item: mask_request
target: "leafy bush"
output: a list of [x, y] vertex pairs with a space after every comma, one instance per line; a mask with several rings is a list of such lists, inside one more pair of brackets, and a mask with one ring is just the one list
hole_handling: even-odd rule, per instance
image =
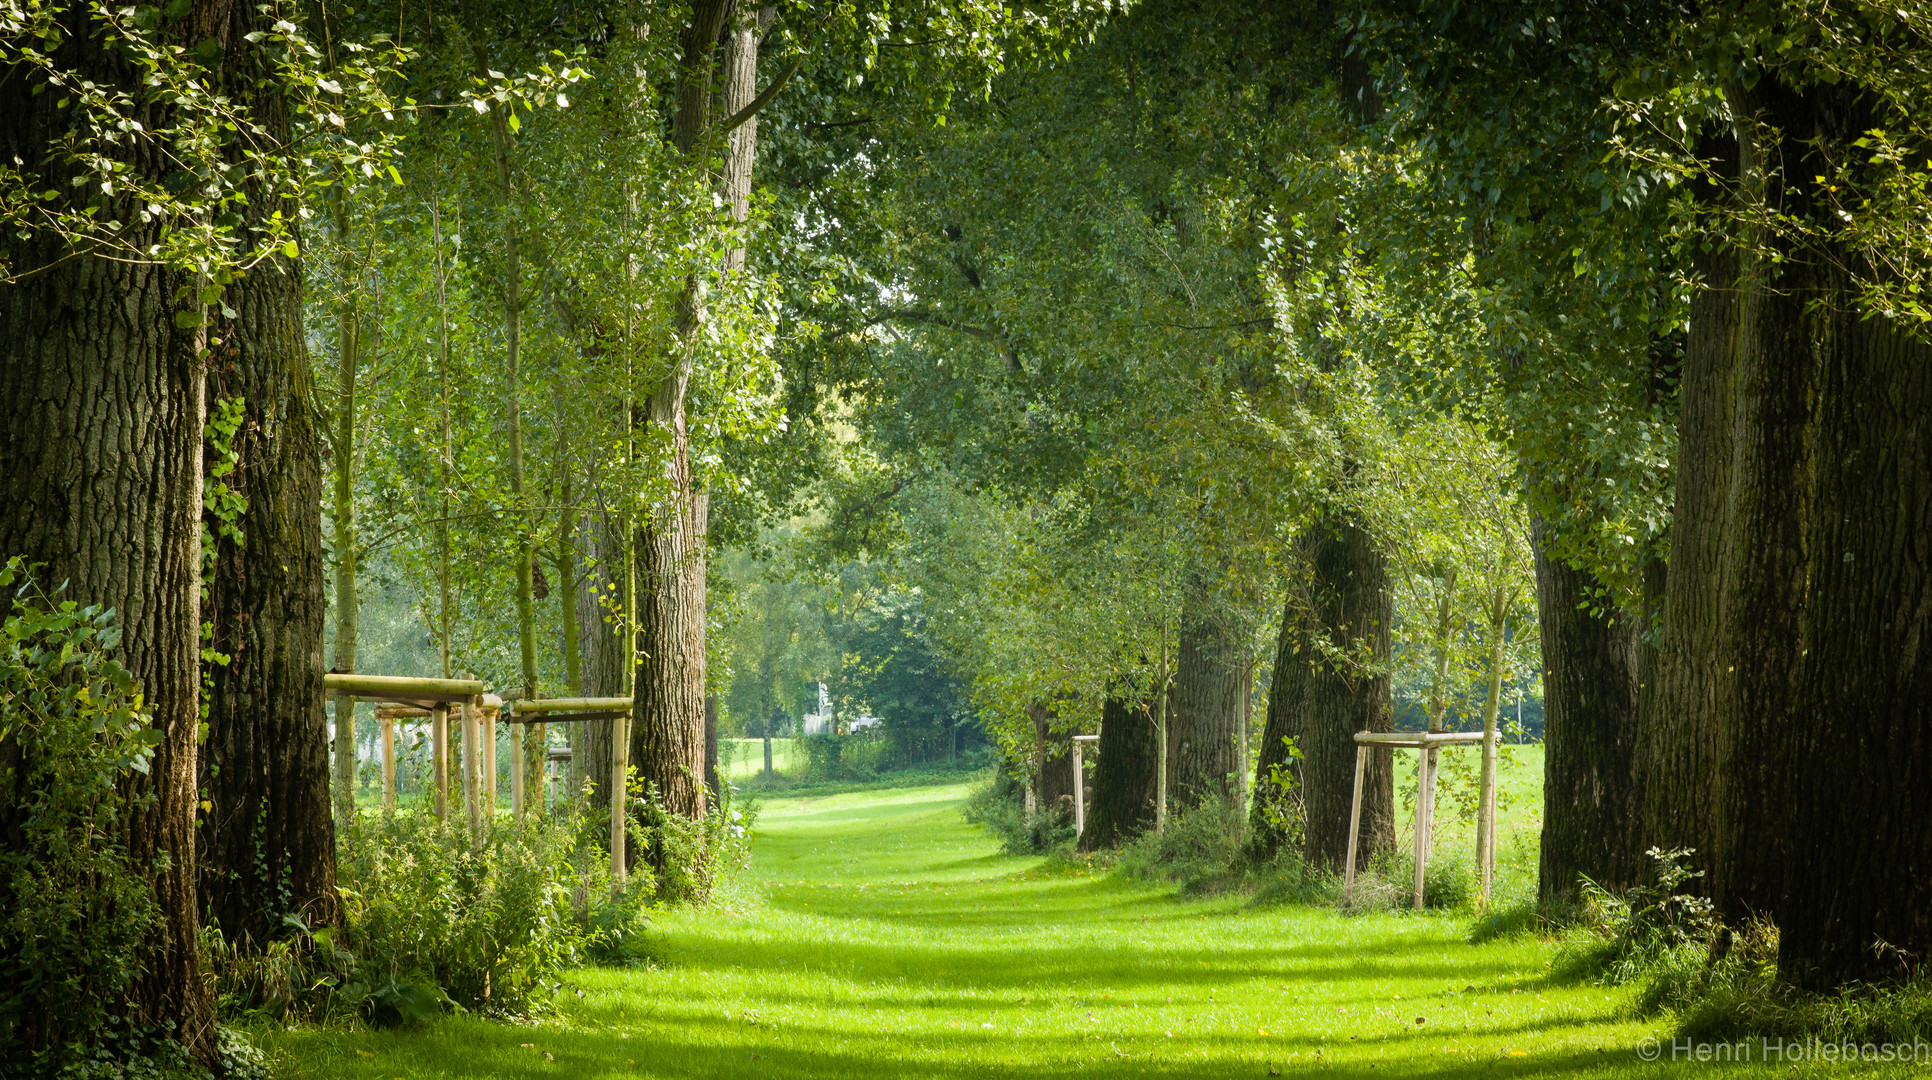
[[749, 864], [750, 811], [755, 812], [756, 806], [711, 805], [702, 819], [696, 821], [665, 811], [654, 787], [646, 787], [632, 775], [629, 800], [632, 841], [656, 875], [650, 879], [653, 898], [664, 904], [701, 903], [709, 898], [720, 875], [743, 868]]
[[1578, 977], [1592, 977], [1609, 985], [1628, 983], [1668, 958], [1681, 969], [1689, 955], [1703, 955], [1719, 928], [1710, 899], [1681, 891], [1685, 883], [1704, 876], [1688, 867], [1690, 849], [1652, 849], [1646, 852], [1653, 862], [1653, 883], [1631, 888], [1619, 896], [1585, 877], [1581, 882], [1578, 927], [1586, 933], [1582, 939], [1567, 944], [1558, 964], [1559, 972]]
[[1122, 847], [1117, 864], [1120, 873], [1133, 879], [1178, 881], [1187, 894], [1205, 894], [1228, 891], [1247, 883], [1250, 869], [1242, 852], [1247, 839], [1247, 817], [1236, 800], [1216, 792], [1203, 799], [1201, 803], [1171, 816], [1164, 833], [1145, 832]]
[[412, 1002], [441, 995], [468, 1008], [501, 1013], [524, 1011], [551, 991], [557, 971], [576, 960], [587, 936], [578, 910], [584, 821], [572, 812], [496, 819], [475, 832], [456, 814], [446, 821], [420, 811], [359, 818], [343, 836], [338, 863], [339, 887], [345, 904], [348, 946], [356, 958], [353, 980], [340, 987], [350, 1001], [373, 1001], [377, 1010], [405, 1011]]
[[128, 798], [119, 782], [129, 772], [146, 772], [160, 736], [149, 724], [146, 705], [129, 671], [108, 656], [121, 639], [111, 611], [53, 600], [33, 585], [23, 561], [15, 557], [0, 568], [0, 587], [18, 586], [0, 633], [0, 825], [10, 837], [0, 852], [0, 1059], [13, 1060], [46, 1053], [84, 1059], [105, 1034], [107, 1021], [138, 972], [140, 946], [158, 927], [158, 912], [143, 868], [132, 863], [125, 845], [129, 817], [145, 800]]
[[1070, 849], [1075, 838], [1072, 822], [1064, 815], [1053, 812], [1028, 814], [1025, 807], [1025, 789], [1018, 779], [1002, 768], [986, 783], [975, 788], [964, 809], [966, 820], [985, 828], [1001, 841], [1002, 849], [1009, 854], [1044, 854]]

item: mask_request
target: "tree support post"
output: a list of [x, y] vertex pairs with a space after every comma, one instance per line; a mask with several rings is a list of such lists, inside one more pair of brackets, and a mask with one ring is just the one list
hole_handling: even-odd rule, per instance
[[395, 806], [395, 720], [391, 717], [382, 717], [381, 725], [382, 806], [386, 810], [393, 810]]
[[511, 790], [513, 815], [519, 817], [523, 815], [526, 798], [525, 755], [522, 750], [522, 732], [519, 725], [512, 728], [511, 733], [512, 750], [511, 761]]
[[446, 821], [448, 813], [448, 703], [439, 702], [434, 705], [432, 712], [432, 779], [434, 798], [434, 811], [438, 818]]
[[620, 897], [624, 887], [627, 863], [627, 837], [626, 822], [629, 722], [627, 715], [612, 717], [612, 775], [610, 779], [610, 835], [611, 873], [613, 898]]
[[472, 834], [476, 831], [480, 823], [480, 801], [479, 785], [481, 766], [480, 728], [478, 711], [472, 703], [466, 700], [459, 705], [461, 724], [463, 785], [466, 813]]
[[481, 747], [483, 751], [483, 774], [485, 781], [483, 788], [483, 807], [489, 819], [493, 821], [497, 795], [497, 724], [499, 709], [488, 708], [487, 704], [483, 710]]
[[1347, 848], [1343, 897], [1344, 905], [1349, 901], [1354, 877], [1360, 825], [1362, 798], [1365, 776], [1367, 746], [1358, 742], [1353, 778], [1353, 792]]
[[1072, 753], [1074, 813], [1077, 839], [1084, 830], [1084, 765], [1083, 750], [1084, 744], [1091, 742], [1098, 743], [1099, 735], [1076, 735], [1071, 738]]

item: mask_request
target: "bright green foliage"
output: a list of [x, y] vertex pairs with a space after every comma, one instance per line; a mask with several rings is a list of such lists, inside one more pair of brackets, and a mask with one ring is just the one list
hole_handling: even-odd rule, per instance
[[0, 630], [0, 809], [10, 841], [0, 852], [0, 1058], [23, 1059], [47, 1051], [78, 1056], [105, 1033], [102, 1027], [139, 971], [135, 958], [141, 942], [157, 930], [159, 916], [145, 868], [131, 861], [125, 847], [128, 816], [144, 803], [128, 797], [121, 783], [130, 772], [146, 772], [160, 735], [148, 723], [147, 706], [131, 674], [110, 656], [121, 639], [114, 612], [45, 594], [33, 580], [30, 568], [16, 556], [0, 568], [0, 587], [12, 590], [10, 609]]
[[357, 961], [341, 992], [350, 1003], [397, 1020], [411, 1018], [417, 1002], [447, 999], [470, 1009], [505, 1014], [521, 1012], [550, 999], [559, 969], [578, 960], [586, 941], [587, 906], [609, 895], [608, 878], [598, 879], [602, 863], [582, 846], [580, 821], [568, 815], [496, 820], [479, 839], [456, 816], [446, 822], [418, 809], [358, 819], [342, 840], [338, 873], [348, 921], [343, 941]]

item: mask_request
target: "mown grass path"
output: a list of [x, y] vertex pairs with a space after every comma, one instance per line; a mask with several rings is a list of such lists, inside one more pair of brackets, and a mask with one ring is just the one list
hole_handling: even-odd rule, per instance
[[[1640, 1040], [1662, 1029], [1628, 1017], [1626, 992], [1548, 979], [1549, 944], [1527, 939], [1469, 946], [1466, 917], [1396, 914], [1350, 918], [1313, 908], [1250, 909], [1237, 899], [1191, 902], [1110, 875], [1005, 856], [958, 812], [967, 789], [958, 785], [771, 801], [758, 825], [754, 872], [733, 897], [659, 922], [660, 958], [653, 969], [574, 971], [560, 1017], [530, 1026], [457, 1018], [422, 1033], [279, 1032], [268, 1037], [281, 1073], [291, 1077], [962, 1077], [1055, 1076], [1254, 1077], [1281, 1075], [1500, 1077], [1674, 1075], [1703, 1070], [1691, 1063], [1644, 1065], [1635, 1054]], [[1724, 1066], [1723, 1074], [1793, 1075], [1787, 1064]]]

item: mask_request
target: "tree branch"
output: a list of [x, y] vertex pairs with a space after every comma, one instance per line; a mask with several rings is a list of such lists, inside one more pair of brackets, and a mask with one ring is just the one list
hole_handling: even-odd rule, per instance
[[791, 60], [764, 90], [742, 109], [719, 124], [715, 130], [718, 135], [727, 134], [753, 117], [774, 99], [800, 67], [803, 57]]
[[1026, 369], [1003, 331], [958, 322], [933, 313], [915, 310], [901, 310], [885, 313], [875, 318], [867, 325], [876, 325], [887, 322], [909, 322], [946, 328], [995, 345], [1001, 356], [1016, 373], [1024, 374]]

